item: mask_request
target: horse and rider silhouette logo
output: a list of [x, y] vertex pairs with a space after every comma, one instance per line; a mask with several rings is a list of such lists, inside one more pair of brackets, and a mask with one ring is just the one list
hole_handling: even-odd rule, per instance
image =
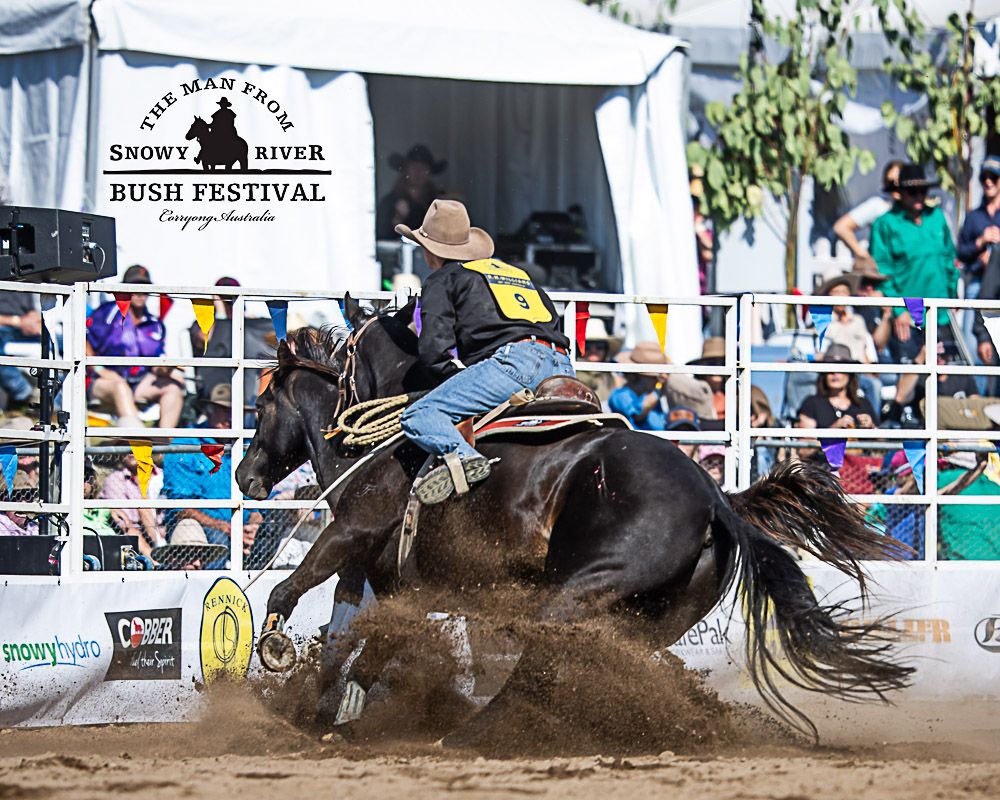
[[200, 163], [203, 171], [213, 171], [220, 166], [229, 172], [237, 162], [241, 171], [248, 170], [248, 157], [249, 147], [245, 139], [239, 136], [235, 126], [236, 113], [232, 109], [232, 103], [224, 96], [218, 101], [219, 108], [211, 116], [211, 123], [196, 115], [185, 137], [188, 140], [196, 139], [201, 149], [194, 159], [195, 163]]

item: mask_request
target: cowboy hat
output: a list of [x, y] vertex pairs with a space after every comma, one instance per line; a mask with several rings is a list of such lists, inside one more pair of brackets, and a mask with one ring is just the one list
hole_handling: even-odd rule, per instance
[[224, 108], [230, 108], [231, 104], [226, 97], [222, 97], [217, 104]]
[[831, 343], [822, 356], [821, 360], [819, 356], [816, 360], [820, 360], [824, 363], [858, 364], [860, 362], [853, 358], [849, 347], [840, 343]]
[[[199, 406], [215, 405], [226, 408], [232, 408], [232, 388], [230, 384], [222, 382], [213, 386], [208, 398], [199, 398], [196, 402]], [[249, 406], [244, 406], [244, 411], [249, 411], [253, 408]]]
[[927, 188], [935, 187], [940, 185], [940, 181], [926, 178], [925, 172], [923, 167], [919, 165], [911, 163], [907, 163], [900, 168], [897, 180], [893, 188], [900, 189]]
[[710, 337], [704, 341], [703, 346], [702, 354], [700, 358], [689, 361], [688, 365], [720, 365], [724, 363], [726, 350], [724, 337]]
[[600, 317], [590, 317], [587, 321], [585, 333], [585, 340], [588, 342], [602, 342], [606, 344], [608, 348], [608, 358], [613, 358], [620, 352], [623, 342], [622, 338], [610, 335], [604, 322]]
[[861, 281], [867, 280], [873, 282], [880, 283], [889, 280], [889, 276], [882, 274], [874, 263], [866, 259], [863, 259], [859, 261], [855, 261], [852, 273], [857, 278], [859, 285]]
[[668, 413], [665, 429], [669, 431], [678, 430], [682, 430], [701, 431], [700, 419], [698, 415], [694, 410], [684, 406], [672, 406]]
[[227, 556], [229, 551], [227, 545], [208, 543], [203, 527], [193, 519], [184, 519], [176, 524], [168, 544], [158, 546], [151, 551], [150, 557], [164, 569], [180, 569], [193, 562], [211, 563]]
[[494, 244], [492, 238], [482, 229], [471, 226], [466, 207], [459, 201], [438, 199], [433, 201], [426, 214], [420, 228], [413, 230], [405, 224], [396, 225], [394, 229], [397, 233], [423, 247], [432, 254], [448, 260], [467, 261], [489, 258], [494, 253]]
[[[670, 364], [669, 359], [664, 355], [657, 342], [651, 341], [639, 341], [631, 351], [619, 353], [615, 360], [622, 364]], [[655, 372], [640, 372], [641, 375], [657, 378], [662, 378], [664, 374]]]
[[432, 174], [438, 174], [447, 168], [447, 160], [435, 160], [427, 146], [422, 144], [417, 144], [412, 146], [404, 156], [398, 153], [391, 154], [388, 159], [389, 166], [396, 171], [402, 171], [408, 162], [424, 163], [429, 169]]
[[856, 295], [858, 291], [860, 283], [859, 279], [853, 272], [841, 272], [827, 279], [817, 287], [814, 293], [817, 295], [829, 295], [833, 288], [837, 286], [842, 285], [847, 287], [850, 295]]

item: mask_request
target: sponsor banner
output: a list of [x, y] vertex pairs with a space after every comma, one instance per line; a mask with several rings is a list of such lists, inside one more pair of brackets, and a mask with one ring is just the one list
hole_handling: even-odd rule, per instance
[[[8, 578], [0, 590], [0, 726], [178, 721], [196, 713], [203, 699], [196, 686], [227, 672], [239, 678], [260, 668], [254, 650], [256, 620], [264, 619], [269, 591], [286, 575], [279, 572], [262, 577], [245, 595], [239, 587], [247, 578], [191, 573], [176, 578], [87, 576], [86, 580], [61, 585]], [[914, 686], [892, 698], [894, 707], [849, 706], [793, 689], [787, 694], [816, 720], [822, 735], [830, 735], [838, 718], [854, 720], [867, 713], [883, 726], [868, 729], [873, 737], [887, 739], [932, 725], [961, 727], [968, 700], [987, 702], [1000, 682], [1000, 569], [991, 566], [930, 569], [900, 565], [875, 565], [871, 606], [848, 620], [857, 625], [897, 611], [890, 624], [900, 633], [899, 655], [917, 668]], [[670, 648], [693, 669], [706, 671], [709, 683], [724, 699], [760, 704], [742, 665], [745, 629], [739, 611], [726, 604], [711, 613]], [[335, 578], [307, 593], [297, 606], [287, 629], [299, 648], [330, 618]], [[857, 589], [833, 569], [807, 564], [810, 580], [822, 602], [851, 604]]]
[[112, 656], [104, 680], [179, 680], [181, 676], [182, 609], [178, 608], [138, 611], [104, 613], [112, 637]]
[[[204, 698], [197, 688], [224, 669], [241, 677], [260, 666], [253, 652], [256, 634], [254, 620], [263, 620], [268, 594], [288, 573], [275, 572], [262, 577], [245, 595], [238, 585], [247, 581], [247, 575], [219, 578], [219, 574], [190, 572], [173, 576], [120, 573], [113, 575], [90, 574], [75, 582], [57, 584], [9, 576], [0, 586], [0, 727], [19, 725], [97, 724], [117, 722], [160, 722], [185, 720], [197, 712]], [[287, 630], [299, 648], [330, 619], [335, 577], [304, 595]], [[207, 641], [211, 655], [206, 659], [203, 644]]]

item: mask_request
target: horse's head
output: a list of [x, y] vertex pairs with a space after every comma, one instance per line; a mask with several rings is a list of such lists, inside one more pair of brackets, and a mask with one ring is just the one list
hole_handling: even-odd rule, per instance
[[332, 426], [337, 409], [343, 411], [355, 403], [431, 387], [433, 380], [417, 359], [417, 336], [407, 327], [412, 322], [414, 302], [394, 314], [367, 313], [349, 294], [345, 299], [345, 316], [354, 329], [346, 343], [332, 330], [301, 329], [292, 333], [289, 340], [278, 345], [278, 362], [268, 386], [257, 401], [257, 431], [237, 471], [237, 481], [244, 494], [255, 499], [266, 499], [275, 484], [307, 460], [312, 459], [324, 448], [339, 447], [337, 440], [327, 441], [322, 438], [321, 430]]
[[317, 442], [322, 441], [321, 429], [329, 423], [337, 401], [338, 368], [337, 363], [337, 348], [342, 339], [334, 329], [303, 328], [291, 333], [288, 340], [279, 342], [277, 350], [277, 364], [271, 371], [268, 386], [258, 398], [256, 407], [257, 425], [255, 435], [237, 469], [237, 483], [244, 494], [254, 499], [266, 499], [274, 485], [315, 455]]
[[185, 139], [190, 140], [203, 135], [209, 130], [206, 122], [202, 118], [195, 116], [191, 126], [186, 134]]

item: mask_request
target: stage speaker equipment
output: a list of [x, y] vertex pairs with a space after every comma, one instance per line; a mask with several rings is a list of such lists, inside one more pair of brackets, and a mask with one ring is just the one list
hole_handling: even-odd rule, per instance
[[64, 210], [18, 206], [0, 206], [0, 280], [58, 283], [67, 284], [115, 276], [117, 272], [115, 218], [105, 216]]

